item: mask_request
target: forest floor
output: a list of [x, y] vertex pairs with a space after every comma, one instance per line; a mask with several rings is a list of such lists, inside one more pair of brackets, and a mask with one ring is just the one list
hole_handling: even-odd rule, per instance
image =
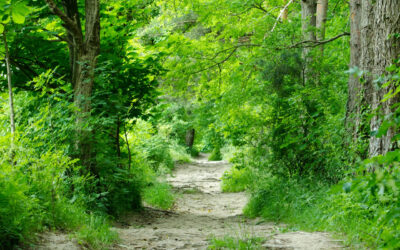
[[[258, 219], [248, 219], [242, 215], [242, 210], [246, 203], [248, 198], [246, 193], [222, 193], [220, 188], [221, 178], [224, 172], [231, 167], [226, 161], [208, 161], [205, 154], [189, 163], [178, 165], [171, 176], [167, 180], [174, 188], [178, 194], [174, 207], [167, 211], [146, 207], [142, 212], [129, 214], [116, 223], [115, 230], [119, 233], [121, 240], [113, 249], [206, 249], [210, 244], [211, 239], [223, 239], [227, 236], [245, 241], [256, 239], [259, 244], [255, 249], [341, 249], [340, 244], [326, 233], [322, 232], [305, 232], [299, 231], [291, 232], [283, 225], [279, 225]], [[41, 249], [80, 249], [75, 244], [75, 248], [64, 235], [51, 234], [52, 240], [44, 244]]]

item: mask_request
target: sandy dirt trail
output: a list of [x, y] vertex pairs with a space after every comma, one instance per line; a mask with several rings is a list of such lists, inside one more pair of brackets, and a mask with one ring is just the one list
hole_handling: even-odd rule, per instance
[[242, 210], [248, 199], [246, 193], [222, 193], [220, 187], [222, 174], [231, 167], [226, 161], [211, 162], [203, 155], [191, 163], [177, 166], [172, 176], [167, 179], [179, 194], [174, 207], [169, 211], [156, 210], [148, 207], [141, 214], [132, 214], [124, 218], [116, 227], [122, 241], [113, 248], [116, 249], [207, 249], [212, 237], [222, 238], [228, 236], [244, 239], [256, 237], [261, 237], [265, 239], [261, 249], [338, 249], [343, 248], [326, 233], [317, 232], [313, 233], [299, 232], [279, 233], [280, 226], [270, 223], [245, 218], [242, 214]]

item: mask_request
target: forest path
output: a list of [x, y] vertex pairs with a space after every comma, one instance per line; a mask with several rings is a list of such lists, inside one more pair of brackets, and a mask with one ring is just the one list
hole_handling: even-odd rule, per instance
[[113, 248], [116, 249], [207, 249], [212, 237], [222, 238], [226, 236], [243, 239], [249, 239], [259, 237], [265, 239], [257, 249], [340, 249], [341, 247], [325, 233], [319, 232], [312, 233], [300, 232], [279, 233], [280, 226], [255, 219], [245, 218], [242, 214], [242, 210], [247, 201], [247, 193], [221, 193], [220, 179], [225, 171], [231, 167], [226, 161], [207, 161], [206, 155], [202, 155], [190, 163], [177, 166], [172, 176], [167, 179], [172, 186], [177, 190], [179, 194], [174, 207], [169, 211], [158, 210], [146, 207], [143, 212], [126, 216], [116, 227], [122, 241]]

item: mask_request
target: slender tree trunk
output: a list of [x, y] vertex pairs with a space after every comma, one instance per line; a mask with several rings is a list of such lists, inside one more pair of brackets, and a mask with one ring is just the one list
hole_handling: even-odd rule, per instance
[[122, 124], [124, 124], [124, 128], [125, 140], [127, 145], [128, 157], [128, 170], [132, 169], [131, 168], [132, 157], [130, 148], [130, 144], [129, 144], [127, 131], [125, 123]]
[[195, 137], [195, 129], [191, 128], [193, 129], [189, 129], [186, 133], [186, 139], [185, 137], [186, 146], [190, 148], [190, 150], [193, 146]]
[[[362, 1], [361, 28], [361, 58], [360, 67], [368, 73], [364, 74], [365, 97], [367, 102], [370, 106], [372, 111], [376, 110], [381, 106], [381, 112], [383, 116], [387, 116], [392, 113], [391, 106], [398, 101], [398, 98], [393, 98], [385, 102], [381, 102], [385, 94], [395, 86], [390, 86], [384, 89], [376, 87], [374, 80], [387, 73], [385, 68], [394, 63], [394, 60], [398, 58], [400, 54], [400, 39], [390, 35], [400, 33], [400, 0], [377, 0], [373, 3], [370, 1]], [[386, 153], [392, 149], [392, 144], [391, 140], [396, 132], [391, 128], [386, 135], [380, 138], [372, 136], [369, 143], [369, 155], [374, 156]], [[375, 114], [370, 121], [370, 130], [374, 131], [378, 130], [381, 123], [381, 117]]]
[[5, 60], [7, 71], [7, 78], [9, 94], [10, 117], [10, 124], [11, 128], [12, 140], [14, 139], [15, 129], [15, 118], [13, 97], [12, 84], [12, 75], [10, 64], [10, 59], [8, 46], [6, 32], [4, 29], [3, 34], [3, 38], [5, 53]]
[[116, 127], [115, 136], [115, 142], [116, 150], [118, 159], [119, 161], [121, 157], [120, 140], [120, 127], [121, 123], [119, 117], [117, 117]]
[[[316, 41], [316, 31], [315, 33], [316, 25], [316, 10], [317, 4], [316, 0], [301, 0], [302, 25], [302, 29], [303, 35], [305, 40]], [[311, 48], [303, 48], [304, 71], [304, 82], [307, 84], [312, 77], [311, 74], [310, 64], [312, 63], [313, 59], [311, 55]]]
[[[324, 40], [325, 38], [326, 23], [327, 17], [328, 4], [328, 0], [317, 0], [316, 22], [317, 34], [317, 39], [320, 41]], [[324, 46], [322, 45], [320, 46], [321, 54], [323, 55]]]
[[[358, 143], [361, 135], [361, 126], [362, 122], [361, 115], [361, 109], [362, 105], [365, 105], [364, 101], [363, 92], [363, 88], [356, 74], [350, 74], [348, 85], [348, 96], [345, 125], [347, 132], [351, 135], [351, 139], [352, 143]], [[349, 69], [360, 69], [361, 49], [361, 3], [362, 0], [351, 0], [350, 3], [350, 27], [351, 31], [350, 44], [350, 62]]]

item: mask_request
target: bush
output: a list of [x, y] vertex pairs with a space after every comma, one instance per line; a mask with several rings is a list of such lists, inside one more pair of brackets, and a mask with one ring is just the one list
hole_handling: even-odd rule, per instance
[[155, 181], [154, 183], [150, 184], [150, 186], [144, 189], [144, 192], [143, 197], [145, 202], [152, 206], [163, 209], [167, 209], [171, 208], [174, 203], [174, 196], [171, 189], [171, 186], [168, 184]]
[[222, 177], [222, 191], [225, 192], [240, 192], [244, 191], [248, 188], [249, 188], [252, 182], [251, 173], [250, 169], [246, 168], [238, 168], [237, 166], [233, 166], [230, 171], [226, 171]]
[[210, 161], [218, 161], [222, 160], [222, 156], [220, 147], [215, 147], [211, 153], [208, 159]]
[[[14, 141], [13, 154], [9, 152], [9, 138], [5, 137], [0, 140], [0, 245], [6, 248], [11, 248], [15, 244], [34, 240], [34, 232], [38, 232], [51, 229], [70, 230], [81, 230], [89, 221], [90, 216], [94, 220], [99, 220], [101, 216], [87, 214], [85, 206], [69, 195], [71, 181], [66, 176], [68, 172], [73, 173], [79, 170], [74, 170], [75, 161], [66, 156], [60, 151], [48, 151], [38, 155], [30, 148], [35, 148], [29, 141], [22, 138]], [[92, 227], [92, 241], [84, 240], [81, 242], [91, 247], [95, 247], [99, 244], [111, 244], [116, 238], [110, 230], [107, 223]], [[83, 184], [84, 178], [70, 178], [76, 180], [73, 184]], [[81, 197], [85, 196], [78, 188], [74, 193]], [[101, 230], [104, 238], [100, 238], [97, 230]], [[104, 234], [110, 237], [106, 242]], [[96, 245], [91, 245], [96, 241]]]

